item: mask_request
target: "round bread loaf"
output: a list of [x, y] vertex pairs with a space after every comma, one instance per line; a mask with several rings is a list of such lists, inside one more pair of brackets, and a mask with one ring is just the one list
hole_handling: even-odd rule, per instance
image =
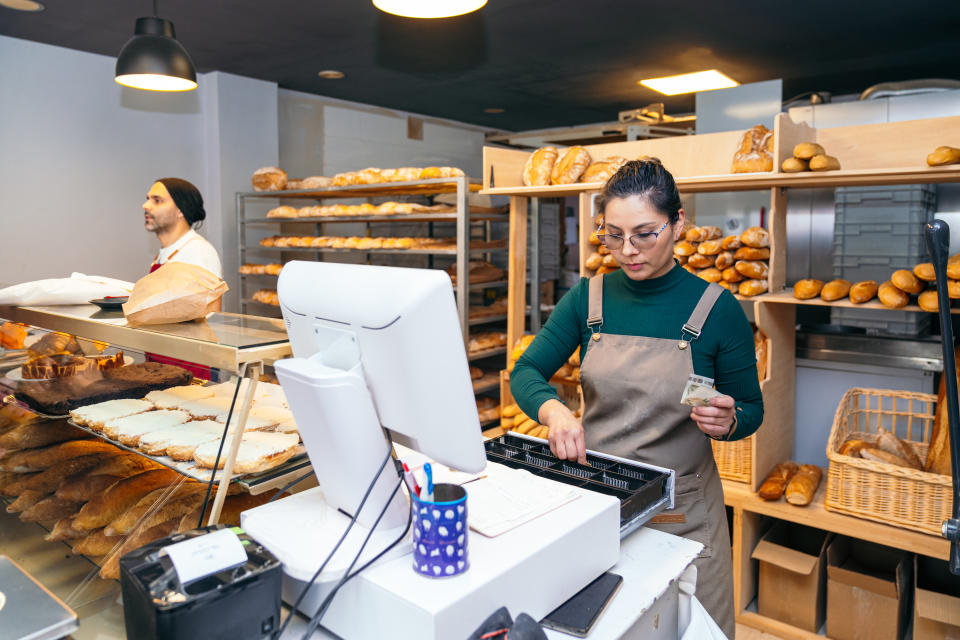
[[804, 142], [797, 144], [794, 148], [793, 153], [794, 159], [809, 160], [815, 156], [825, 154], [825, 149], [819, 144], [808, 142]]
[[877, 295], [878, 289], [878, 284], [872, 280], [856, 282], [850, 287], [849, 298], [851, 302], [859, 304], [864, 303], [872, 299]]
[[573, 146], [566, 150], [564, 153], [554, 165], [551, 174], [551, 184], [555, 185], [572, 184], [577, 182], [591, 162], [591, 158], [589, 153], [583, 146]]
[[909, 270], [903, 269], [894, 272], [891, 276], [891, 281], [894, 286], [908, 294], [918, 294], [925, 288], [924, 284]]
[[546, 186], [550, 184], [551, 174], [558, 155], [557, 149], [551, 146], [547, 146], [536, 150], [528, 157], [523, 170], [522, 177], [523, 184], [526, 186]]
[[812, 157], [809, 162], [810, 171], [822, 171], [839, 170], [841, 167], [837, 158], [824, 154], [820, 154]]
[[938, 298], [937, 293], [935, 289], [930, 289], [919, 294], [918, 299], [918, 304], [920, 308], [926, 311], [935, 312], [939, 311]]
[[885, 306], [891, 308], [900, 308], [906, 306], [909, 302], [909, 296], [898, 288], [894, 286], [891, 281], [886, 281], [878, 287], [878, 295], [880, 302]]
[[757, 226], [746, 229], [740, 236], [740, 242], [748, 247], [759, 248], [769, 247], [769, 233], [761, 227], [755, 227]]
[[283, 190], [286, 186], [288, 179], [287, 173], [280, 168], [271, 166], [259, 168], [253, 173], [251, 181], [255, 191], [276, 191]]
[[824, 281], [816, 279], [802, 279], [795, 284], [793, 290], [795, 298], [803, 300], [811, 299], [819, 295], [824, 285]]
[[808, 161], [792, 157], [791, 157], [784, 160], [781, 167], [783, 172], [788, 173], [808, 171]]

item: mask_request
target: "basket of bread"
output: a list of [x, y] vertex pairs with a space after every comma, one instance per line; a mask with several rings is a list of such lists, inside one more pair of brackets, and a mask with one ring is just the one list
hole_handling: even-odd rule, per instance
[[852, 388], [845, 393], [837, 409], [826, 450], [829, 463], [825, 509], [939, 536], [943, 520], [950, 517], [952, 497], [946, 403], [935, 395], [905, 391]]

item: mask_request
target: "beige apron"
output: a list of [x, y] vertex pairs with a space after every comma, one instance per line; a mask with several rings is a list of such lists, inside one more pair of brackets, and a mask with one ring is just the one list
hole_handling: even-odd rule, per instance
[[647, 526], [700, 542], [706, 546], [694, 563], [698, 568], [697, 596], [729, 639], [735, 636], [731, 548], [722, 488], [709, 440], [690, 417], [690, 407], [679, 403], [688, 375], [693, 372], [690, 340], [696, 340], [722, 288], [715, 284], [710, 284], [685, 325], [677, 328], [677, 339], [667, 339], [602, 333], [602, 275], [589, 280], [589, 304], [587, 325], [592, 334], [581, 366], [581, 380], [585, 404], [583, 419], [586, 448], [676, 470], [675, 509], [663, 512]]

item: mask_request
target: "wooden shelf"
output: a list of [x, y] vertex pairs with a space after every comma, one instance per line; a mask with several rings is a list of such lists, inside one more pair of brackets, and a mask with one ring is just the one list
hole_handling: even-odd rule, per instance
[[763, 616], [758, 613], [750, 611], [744, 611], [736, 616], [736, 622], [774, 635], [785, 640], [823, 640], [825, 636], [813, 633], [769, 617]]
[[507, 350], [505, 346], [471, 353], [468, 352], [468, 361], [472, 362], [494, 356], [506, 354]]
[[824, 470], [823, 479], [812, 503], [806, 507], [793, 506], [782, 499], [778, 501], [764, 501], [742, 484], [723, 481], [725, 503], [735, 509], [739, 508], [752, 513], [768, 516], [912, 552], [945, 560], [949, 557], [949, 544], [947, 540], [937, 536], [913, 531], [829, 511], [824, 506], [828, 471]]
[[499, 388], [500, 381], [499, 372], [489, 372], [484, 374], [481, 378], [472, 381], [473, 390], [475, 394], [483, 393], [489, 391]]
[[[883, 311], [906, 311], [928, 313], [937, 313], [924, 310], [915, 304], [910, 304], [904, 307], [895, 309], [885, 306], [876, 298], [866, 303], [857, 304], [850, 302], [848, 298], [831, 302], [824, 301], [819, 298], [800, 300], [794, 297], [790, 287], [778, 292], [764, 294], [755, 298], [767, 302], [802, 305], [836, 307], [841, 308], [864, 309]], [[960, 314], [960, 307], [950, 309], [952, 314]]]
[[[314, 200], [336, 198], [377, 197], [395, 195], [428, 195], [446, 193], [455, 193], [457, 189], [457, 179], [441, 179], [422, 180], [400, 183], [385, 183], [347, 186], [313, 190], [291, 190], [267, 192], [244, 192], [239, 195], [249, 198], [284, 199], [307, 199]], [[480, 190], [481, 185], [477, 182], [470, 181], [466, 185], [471, 192]]]

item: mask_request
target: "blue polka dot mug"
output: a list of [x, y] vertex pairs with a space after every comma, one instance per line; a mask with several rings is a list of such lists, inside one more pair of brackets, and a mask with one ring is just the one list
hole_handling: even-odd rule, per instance
[[453, 484], [435, 484], [432, 501], [424, 501], [415, 495], [411, 496], [413, 542], [413, 567], [416, 572], [429, 577], [447, 577], [461, 574], [469, 568], [468, 552], [467, 493], [463, 487]]

